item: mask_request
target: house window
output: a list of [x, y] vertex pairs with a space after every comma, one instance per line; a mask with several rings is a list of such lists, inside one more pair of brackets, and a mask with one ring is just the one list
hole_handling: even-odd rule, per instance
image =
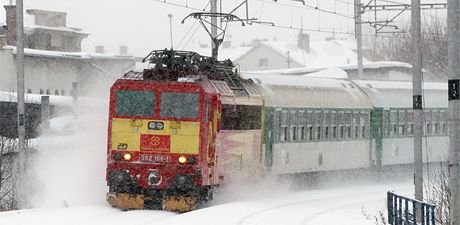
[[259, 59], [259, 68], [268, 68], [268, 59], [266, 58], [262, 58], [264, 59]]
[[27, 92], [28, 94], [32, 94], [32, 90], [30, 89], [28, 89]]
[[39, 92], [39, 94], [44, 94], [44, 90], [42, 89], [40, 89]]
[[65, 91], [63, 90], [61, 90], [61, 95], [64, 96], [65, 96]]
[[46, 91], [47, 96], [48, 95], [52, 94], [51, 93], [51, 92], [48, 88]]
[[55, 95], [59, 95], [60, 91], [59, 93], [59, 90], [56, 89], [55, 91]]

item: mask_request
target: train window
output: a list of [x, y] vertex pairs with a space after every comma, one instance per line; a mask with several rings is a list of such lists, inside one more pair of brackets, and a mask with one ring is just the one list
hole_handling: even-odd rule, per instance
[[316, 141], [320, 141], [322, 136], [321, 134], [321, 130], [322, 120], [321, 111], [315, 111], [315, 116], [314, 121], [315, 119], [316, 135]]
[[281, 137], [281, 141], [286, 142], [288, 139], [287, 140], [288, 134], [287, 126], [283, 126], [281, 130], [282, 130]]
[[408, 136], [412, 136], [413, 134], [413, 110], [407, 110], [406, 116], [407, 120], [406, 118], [407, 126], [407, 134]]
[[303, 111], [299, 111], [298, 116], [297, 123], [299, 128], [298, 129], [299, 134], [298, 136], [302, 141], [305, 140], [305, 129], [306, 119], [305, 112]]
[[437, 110], [432, 110], [432, 120], [434, 129], [434, 133], [435, 135], [439, 134], [439, 111]]
[[198, 118], [199, 108], [199, 93], [188, 93], [166, 92], [161, 92], [160, 112], [160, 116], [164, 118], [180, 118], [193, 119]]
[[116, 114], [123, 116], [152, 116], [154, 112], [154, 107], [155, 97], [154, 92], [150, 91], [123, 90], [118, 90], [116, 94]]
[[360, 129], [360, 112], [358, 111], [353, 113], [353, 127], [354, 137], [352, 138], [357, 139], [361, 138], [360, 137], [359, 134], [360, 130], [359, 127]]
[[397, 114], [396, 110], [391, 110], [390, 113], [390, 119], [389, 117], [390, 125], [390, 136], [395, 137], [393, 136], [397, 136]]
[[317, 126], [317, 134], [316, 132], [317, 136], [317, 139], [315, 140], [320, 141], [321, 139], [321, 126]]
[[[222, 105], [221, 130], [254, 130], [261, 129], [261, 113], [262, 107], [254, 105]], [[284, 112], [281, 116], [281, 120], [283, 120]]]
[[294, 125], [290, 125], [290, 140], [292, 141], [296, 141], [297, 139], [297, 127]]
[[346, 137], [347, 139], [351, 139], [352, 133], [351, 134], [352, 130], [352, 113], [349, 111], [348, 110], [345, 114], [345, 118], [346, 132]]
[[304, 125], [300, 125], [299, 128], [299, 136], [300, 140], [303, 140], [301, 141], [305, 140], [305, 129]]
[[331, 124], [330, 112], [328, 111], [324, 111], [323, 114], [323, 119], [324, 117], [323, 122], [324, 130], [325, 134], [324, 135], [324, 140], [325, 138], [327, 140], [331, 138], [330, 133], [330, 122]]
[[432, 133], [432, 124], [431, 124], [432, 122], [431, 111], [428, 109], [424, 111], [425, 121], [425, 135], [431, 135]]
[[206, 98], [206, 103], [205, 108], [206, 106], [205, 111], [205, 121], [208, 122], [209, 120], [209, 112], [210, 104], [209, 97]]
[[313, 140], [313, 128], [310, 124], [307, 129], [308, 133], [308, 140], [311, 141]]
[[440, 118], [439, 120], [442, 127], [441, 134], [445, 135], [446, 133], [447, 135], [447, 124], [446, 126], [447, 118], [447, 112], [445, 110], [441, 110], [440, 113]]
[[275, 129], [276, 127], [275, 135], [276, 141], [280, 141], [281, 139], [281, 133], [280, 131], [282, 118], [281, 118], [282, 116], [281, 111], [277, 110], [276, 112], [275, 110]]

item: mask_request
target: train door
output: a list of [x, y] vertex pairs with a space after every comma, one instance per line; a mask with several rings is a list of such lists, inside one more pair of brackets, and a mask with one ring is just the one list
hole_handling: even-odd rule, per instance
[[382, 157], [383, 135], [384, 115], [383, 111], [384, 112], [383, 108], [374, 108], [371, 112], [371, 119], [370, 123], [371, 127], [370, 131], [371, 145], [371, 150], [373, 151], [375, 158], [375, 165], [377, 166], [381, 166], [382, 164]]
[[263, 138], [264, 136], [263, 142], [265, 146], [265, 152], [264, 156], [265, 166], [266, 167], [270, 169], [273, 163], [273, 151], [274, 135], [275, 137], [274, 130], [274, 124], [275, 112], [273, 109], [267, 108], [264, 114], [264, 129]]

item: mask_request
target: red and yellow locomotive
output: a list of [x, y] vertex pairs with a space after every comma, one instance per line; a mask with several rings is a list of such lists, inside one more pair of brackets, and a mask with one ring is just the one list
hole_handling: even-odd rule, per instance
[[[189, 52], [165, 51], [154, 51], [145, 58], [154, 66], [141, 72], [130, 71], [113, 84], [110, 94], [110, 109], [108, 134], [107, 181], [109, 188], [107, 199], [110, 204], [116, 207], [125, 209], [148, 208], [157, 208], [175, 211], [189, 211], [195, 209], [199, 204], [212, 198], [213, 190], [222, 181], [222, 166], [218, 162], [225, 154], [219, 153], [217, 144], [222, 108], [222, 94], [211, 80], [235, 79], [232, 82], [241, 82], [233, 77], [222, 77], [223, 73], [234, 75], [232, 62], [221, 62]], [[222, 84], [228, 83], [222, 80]]]

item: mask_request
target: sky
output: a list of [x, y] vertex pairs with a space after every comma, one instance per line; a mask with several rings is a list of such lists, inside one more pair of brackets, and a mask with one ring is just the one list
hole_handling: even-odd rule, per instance
[[[129, 54], [137, 56], [143, 56], [153, 49], [159, 49], [170, 48], [170, 31], [168, 14], [172, 14], [173, 36], [173, 44], [175, 49], [184, 50], [192, 50], [203, 43], [210, 44], [210, 39], [205, 30], [193, 19], [187, 19], [183, 25], [180, 20], [197, 10], [181, 7], [187, 5], [193, 8], [204, 8], [209, 0], [165, 0], [169, 3], [177, 5], [166, 4], [161, 0], [137, 0], [133, 1], [113, 0], [80, 0], [76, 1], [62, 0], [24, 0], [25, 9], [29, 8], [67, 12], [67, 22], [69, 26], [82, 28], [84, 32], [89, 33], [89, 37], [82, 42], [83, 51], [94, 52], [95, 45], [101, 45], [105, 46], [107, 53], [117, 53], [120, 45], [127, 45]], [[249, 5], [249, 16], [258, 18], [260, 21], [273, 22], [278, 26], [298, 28], [303, 27], [311, 36], [311, 40], [321, 40], [332, 35], [332, 31], [336, 31], [336, 37], [341, 38], [353, 37], [345, 33], [353, 33], [354, 27], [352, 16], [353, 12], [352, 0], [308, 0], [306, 7], [299, 2], [284, 0], [276, 2], [269, 0], [250, 0]], [[295, 42], [299, 30], [280, 28], [256, 24], [243, 26], [239, 23], [229, 23], [227, 31], [227, 40], [231, 40], [233, 45], [237, 46], [244, 42], [249, 42], [254, 39], [265, 39]], [[224, 0], [222, 6], [224, 12], [229, 12], [243, 0]], [[240, 9], [235, 12], [237, 16], [244, 17], [245, 11]], [[0, 22], [4, 20], [4, 10], [0, 8]], [[8, 4], [10, 0], [0, 0], [0, 5]], [[387, 13], [380, 16], [387, 19], [391, 14]], [[317, 7], [323, 11], [312, 9], [307, 6]], [[365, 32], [371, 33], [369, 29], [365, 28]], [[335, 12], [341, 16], [335, 15], [329, 12]], [[365, 18], [372, 16], [368, 14]]]

